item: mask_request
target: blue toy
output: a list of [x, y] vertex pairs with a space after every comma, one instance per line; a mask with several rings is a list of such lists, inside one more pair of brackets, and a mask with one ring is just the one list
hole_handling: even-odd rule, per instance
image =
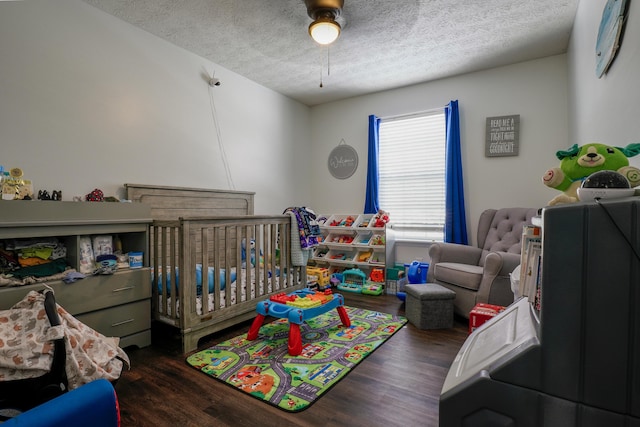
[[[425, 284], [426, 282], [427, 275], [429, 264], [414, 260], [409, 264], [404, 264], [405, 268], [408, 268], [406, 281], [407, 279], [409, 284]], [[402, 301], [406, 301], [406, 294], [403, 289], [404, 289], [404, 282], [400, 280], [400, 288], [397, 294], [398, 298]]]
[[[168, 269], [165, 269], [166, 275], [164, 282], [163, 281], [163, 272], [161, 271], [158, 276], [157, 281], [158, 292], [161, 296], [166, 288], [167, 291], [167, 296], [171, 296], [171, 280], [173, 280]], [[198, 297], [202, 294], [203, 280], [203, 269], [202, 264], [196, 264], [196, 288]], [[206, 275], [208, 282], [208, 293], [214, 293], [214, 267], [208, 266]], [[226, 271], [223, 267], [218, 275], [218, 279], [220, 286], [220, 290], [224, 290], [226, 286]], [[180, 278], [179, 269], [175, 266], [175, 287], [179, 292]], [[230, 273], [231, 282], [236, 281], [236, 272], [233, 268]], [[154, 271], [152, 268], [152, 284], [154, 280]]]
[[414, 260], [409, 264], [405, 264], [405, 267], [408, 267], [407, 277], [410, 284], [421, 284], [426, 283], [427, 273], [429, 265], [428, 263], [423, 263], [419, 261]]
[[[241, 250], [242, 268], [246, 268], [247, 251], [246, 244], [246, 239], [243, 239], [241, 243]], [[254, 239], [250, 239], [249, 244], [250, 259], [251, 265], [255, 265], [255, 241]]]

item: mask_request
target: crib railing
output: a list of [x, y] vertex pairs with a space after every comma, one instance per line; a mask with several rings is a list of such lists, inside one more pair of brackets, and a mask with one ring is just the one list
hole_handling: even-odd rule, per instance
[[293, 266], [291, 262], [291, 224], [289, 216], [252, 216], [192, 218], [169, 221], [155, 221], [151, 227], [151, 249], [150, 258], [153, 269], [153, 311], [155, 319], [171, 323], [186, 331], [200, 327], [205, 323], [215, 321], [230, 323], [235, 317], [254, 314], [256, 301], [280, 292], [288, 292], [306, 285], [306, 269], [302, 266]]

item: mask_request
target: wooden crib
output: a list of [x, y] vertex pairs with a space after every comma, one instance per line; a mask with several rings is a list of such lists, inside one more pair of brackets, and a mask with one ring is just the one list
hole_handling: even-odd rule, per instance
[[150, 232], [150, 259], [152, 270], [152, 305], [153, 319], [175, 326], [181, 332], [184, 354], [196, 350], [200, 338], [254, 317], [257, 302], [277, 293], [288, 293], [306, 286], [306, 269], [291, 264], [291, 218], [286, 215], [253, 215], [253, 193], [232, 191], [150, 186], [126, 184], [127, 198], [150, 205], [153, 222]]

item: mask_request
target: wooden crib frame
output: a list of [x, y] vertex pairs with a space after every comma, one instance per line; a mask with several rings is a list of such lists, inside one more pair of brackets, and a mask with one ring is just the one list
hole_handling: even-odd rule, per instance
[[[201, 338], [254, 317], [257, 302], [280, 292], [288, 293], [306, 287], [306, 267], [293, 266], [291, 262], [291, 218], [286, 215], [253, 215], [253, 193], [230, 191], [125, 184], [129, 200], [151, 204], [154, 221], [150, 229], [150, 261], [154, 279], [152, 286], [152, 315], [154, 320], [169, 324], [180, 330], [184, 354], [195, 351]], [[199, 296], [196, 287], [196, 265], [201, 265], [202, 292]], [[252, 261], [250, 244], [253, 240], [255, 256]], [[236, 271], [235, 287], [232, 285], [231, 272]], [[212, 281], [207, 272], [213, 268]], [[222, 277], [227, 285], [221, 290]], [[246, 247], [243, 257], [242, 242]], [[169, 218], [178, 213], [179, 217]]]

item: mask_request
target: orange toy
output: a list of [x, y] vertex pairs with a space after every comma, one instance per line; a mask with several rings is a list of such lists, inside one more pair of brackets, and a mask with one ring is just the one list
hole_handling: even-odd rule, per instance
[[373, 268], [371, 271], [369, 278], [371, 281], [379, 283], [383, 283], [384, 281], [384, 273], [382, 268]]

